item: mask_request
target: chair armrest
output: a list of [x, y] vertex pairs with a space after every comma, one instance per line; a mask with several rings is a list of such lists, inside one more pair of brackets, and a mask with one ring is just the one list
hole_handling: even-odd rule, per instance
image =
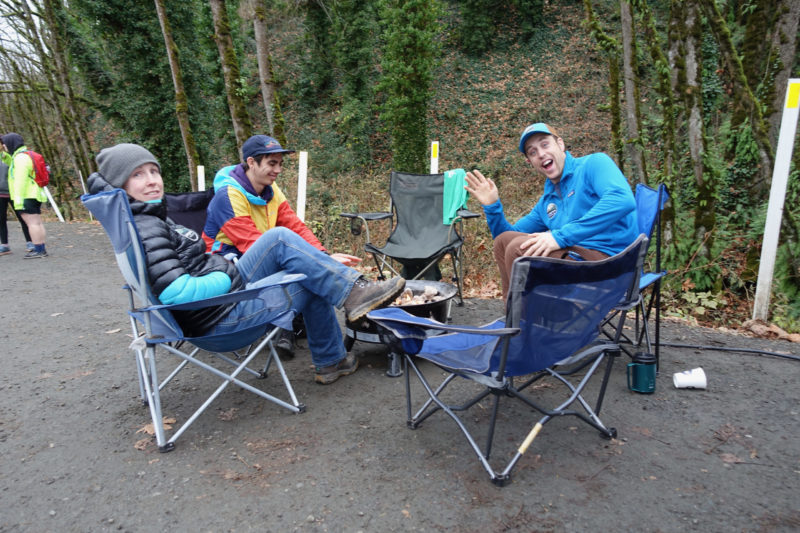
[[230, 292], [222, 295], [195, 301], [178, 304], [164, 305], [154, 305], [136, 310], [140, 311], [150, 311], [162, 309], [171, 311], [180, 310], [190, 310], [199, 309], [258, 298], [262, 292], [296, 282], [300, 281], [306, 278], [306, 274], [292, 274], [282, 271], [261, 280], [255, 286], [251, 285], [250, 287], [240, 291]]
[[340, 217], [348, 218], [352, 219], [357, 218], [361, 218], [365, 220], [382, 220], [388, 218], [390, 218], [394, 215], [390, 212], [366, 212], [364, 213], [340, 213]]
[[491, 328], [484, 326], [476, 326], [445, 324], [431, 319], [413, 315], [401, 309], [396, 308], [384, 308], [372, 311], [366, 315], [369, 319], [382, 324], [391, 324], [420, 332], [430, 329], [438, 331], [480, 335], [499, 336], [510, 336], [518, 334], [521, 330], [518, 328], [504, 327], [500, 328]]
[[458, 209], [457, 214], [460, 218], [464, 219], [479, 218], [481, 215], [478, 213], [476, 213], [467, 209]]

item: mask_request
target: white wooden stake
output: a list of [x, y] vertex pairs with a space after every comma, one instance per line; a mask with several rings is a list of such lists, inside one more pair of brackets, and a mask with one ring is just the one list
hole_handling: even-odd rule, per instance
[[766, 220], [753, 311], [753, 319], [767, 320], [773, 275], [785, 198], [800, 105], [800, 78], [788, 79], [788, 85], [777, 147]]
[[431, 144], [430, 174], [438, 174], [439, 170], [438, 171], [439, 166], [438, 161], [439, 153], [438, 155], [439, 147], [439, 142], [434, 140]]
[[198, 191], [206, 191], [205, 178], [205, 170], [203, 165], [197, 165], [197, 173]]
[[305, 218], [306, 196], [307, 170], [308, 162], [308, 152], [302, 150], [299, 154], [298, 185], [297, 190], [297, 215], [303, 223]]
[[43, 187], [43, 188], [46, 195], [57, 216], [61, 222], [65, 222], [65, 221], [58, 207], [47, 186]]
[[[82, 187], [83, 193], [88, 195], [87, 190], [82, 174], [82, 173], [79, 169], [78, 174], [79, 172], [79, 177]], [[89, 211], [90, 218], [90, 222], [94, 220], [91, 211]]]

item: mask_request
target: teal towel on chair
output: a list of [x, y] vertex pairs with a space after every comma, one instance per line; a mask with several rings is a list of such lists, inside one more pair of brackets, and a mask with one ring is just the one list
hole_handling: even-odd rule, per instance
[[451, 225], [456, 218], [458, 210], [466, 206], [468, 195], [467, 191], [464, 189], [466, 172], [462, 169], [455, 169], [444, 172], [443, 205], [443, 224], [447, 225]]

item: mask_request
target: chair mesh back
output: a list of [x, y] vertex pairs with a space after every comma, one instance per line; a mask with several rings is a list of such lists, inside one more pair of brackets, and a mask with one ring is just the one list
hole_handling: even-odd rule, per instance
[[[524, 375], [547, 368], [571, 355], [597, 338], [600, 324], [610, 311], [627, 295], [636, 289], [642, 258], [642, 249], [647, 240], [642, 236], [622, 253], [602, 261], [582, 262], [543, 258], [522, 257], [515, 261], [512, 271], [506, 326], [521, 327], [522, 332], [511, 339], [505, 373], [511, 376]], [[500, 353], [498, 348], [493, 358], [493, 367], [499, 365]]]
[[668, 199], [668, 194], [664, 186], [661, 184], [657, 190], [642, 184], [637, 184], [635, 194], [639, 232], [645, 234], [648, 238], [652, 237], [653, 230], [659, 213]]
[[[144, 261], [144, 252], [125, 192], [119, 188], [112, 191], [98, 193], [94, 195], [84, 195], [80, 199], [104, 228], [111, 242], [119, 268], [127, 284], [142, 305], [160, 305], [158, 299], [153, 295], [149, 282]], [[177, 340], [182, 337], [181, 330], [169, 311], [156, 311], [150, 314], [151, 334]], [[145, 320], [141, 313], [132, 312], [139, 320]]]
[[461, 238], [452, 226], [446, 225], [442, 223], [444, 180], [443, 174], [422, 175], [398, 172], [392, 172], [390, 187], [390, 192], [393, 208], [396, 214], [396, 225], [383, 250], [388, 256], [409, 259], [426, 259], [437, 255], [445, 248], [461, 242]]
[[195, 231], [198, 235], [202, 235], [207, 217], [207, 207], [214, 195], [214, 190], [210, 189], [205, 191], [182, 193], [176, 194], [170, 193], [165, 194], [168, 217], [178, 224], [182, 225]]

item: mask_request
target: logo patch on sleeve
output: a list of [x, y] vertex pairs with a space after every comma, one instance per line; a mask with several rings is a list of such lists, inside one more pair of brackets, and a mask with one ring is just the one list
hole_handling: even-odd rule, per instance
[[199, 235], [194, 230], [178, 225], [173, 226], [173, 230], [184, 238], [194, 242], [200, 239]]

